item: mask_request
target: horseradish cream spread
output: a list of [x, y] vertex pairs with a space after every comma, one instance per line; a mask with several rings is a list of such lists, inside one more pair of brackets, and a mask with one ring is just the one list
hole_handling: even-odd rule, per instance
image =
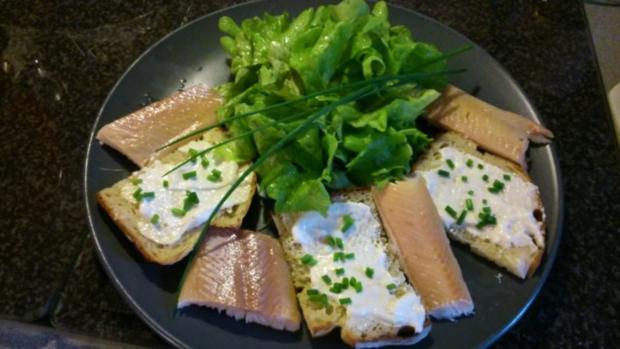
[[[164, 176], [176, 164], [169, 164], [156, 161], [134, 174], [130, 182], [122, 187], [122, 195], [131, 202], [139, 203], [139, 212], [146, 220], [138, 222], [138, 228], [143, 235], [155, 242], [162, 244], [173, 244], [179, 241], [184, 233], [205, 223], [217, 204], [244, 169], [239, 167], [234, 161], [220, 161], [208, 153]], [[249, 176], [242, 183], [225, 202], [221, 210], [227, 209], [246, 201], [252, 190]], [[193, 153], [199, 152], [213, 145], [206, 141], [200, 140], [191, 142], [178, 149], [189, 156]]]
[[[540, 223], [535, 216], [535, 212], [538, 208], [538, 190], [536, 186], [518, 176], [452, 147], [445, 147], [439, 150], [441, 166], [428, 171], [417, 171], [425, 180], [430, 194], [445, 226], [454, 234], [462, 233], [466, 230], [470, 233], [506, 248], [526, 246], [531, 247], [544, 246], [544, 238]], [[539, 219], [544, 220], [544, 213], [540, 211]]]
[[310, 265], [311, 290], [316, 294], [325, 295], [335, 302], [346, 306], [346, 320], [349, 326], [364, 332], [369, 331], [378, 323], [393, 326], [413, 326], [417, 332], [422, 331], [425, 319], [425, 312], [419, 297], [407, 283], [401, 271], [390, 271], [385, 243], [381, 239], [381, 228], [370, 207], [362, 203], [348, 202], [336, 202], [331, 205], [326, 217], [317, 212], [307, 212], [300, 217], [292, 228], [292, 235], [301, 246], [306, 255], [302, 257], [302, 263]]

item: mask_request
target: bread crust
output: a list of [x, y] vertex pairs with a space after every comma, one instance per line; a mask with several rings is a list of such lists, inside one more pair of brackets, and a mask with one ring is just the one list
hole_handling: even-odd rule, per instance
[[[459, 234], [452, 232], [448, 229], [449, 236], [453, 239], [469, 246], [473, 252], [503, 267], [518, 277], [523, 279], [534, 274], [539, 266], [545, 251], [544, 240], [541, 246], [537, 245], [535, 250], [525, 250], [521, 247], [505, 249], [485, 241], [466, 231]], [[528, 182], [532, 183], [531, 179], [521, 166], [503, 158], [487, 153], [482, 153], [477, 150], [477, 144], [457, 132], [446, 132], [440, 136], [431, 144], [431, 148], [413, 165], [413, 172], [420, 170], [430, 170], [435, 168], [439, 165], [433, 156], [441, 148], [447, 146], [453, 146], [462, 151], [485, 162], [489, 163], [517, 176]], [[546, 222], [543, 205], [539, 190], [537, 196], [537, 209], [541, 214], [540, 229], [545, 239]]]
[[[174, 264], [191, 252], [204, 226], [204, 224], [185, 233], [179, 241], [171, 245], [165, 245], [155, 242], [141, 234], [137, 226], [137, 222], [144, 219], [138, 211], [138, 206], [121, 198], [121, 188], [128, 182], [128, 178], [118, 182], [112, 186], [104, 189], [96, 194], [96, 200], [127, 238], [133, 243], [136, 248], [148, 261], [164, 265]], [[234, 206], [230, 212], [222, 212], [212, 221], [212, 226], [223, 228], [239, 228], [251, 204], [256, 189], [256, 177], [253, 172], [249, 177], [251, 192], [243, 203]], [[156, 159], [164, 162], [177, 162], [186, 156], [182, 153], [177, 151], [163, 155]], [[205, 139], [215, 142], [220, 141], [226, 137], [222, 129], [215, 129], [204, 134]]]

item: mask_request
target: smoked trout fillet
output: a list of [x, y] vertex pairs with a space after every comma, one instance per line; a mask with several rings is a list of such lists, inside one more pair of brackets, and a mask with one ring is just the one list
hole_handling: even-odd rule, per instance
[[391, 242], [396, 249], [406, 275], [421, 296], [426, 309], [433, 318], [440, 319], [451, 319], [463, 315], [472, 314], [474, 306], [468, 289], [463, 279], [460, 268], [453, 254], [440, 217], [427, 189], [423, 178], [416, 177], [389, 184], [382, 190], [375, 193], [374, 198], [381, 220]]
[[144, 166], [159, 148], [183, 135], [216, 122], [216, 110], [222, 103], [221, 97], [213, 90], [203, 84], [198, 84], [159, 101], [153, 103], [106, 125], [98, 131], [96, 138], [101, 142], [120, 152], [140, 167]]
[[278, 241], [274, 238], [265, 234], [232, 228], [218, 228], [210, 227], [205, 240], [183, 284], [178, 303], [179, 308], [191, 305], [198, 305], [216, 309], [238, 320], [242, 319], [281, 330], [296, 331], [300, 328], [301, 316], [297, 304], [295, 291], [290, 276], [288, 265], [284, 258], [284, 253]]
[[460, 133], [480, 145], [483, 149], [512, 161], [526, 168], [525, 153], [531, 141], [542, 144], [550, 143], [554, 133], [542, 126], [520, 115], [500, 109], [464, 92], [457, 87], [449, 85], [435, 102], [429, 106], [426, 117], [430, 122], [444, 129]]

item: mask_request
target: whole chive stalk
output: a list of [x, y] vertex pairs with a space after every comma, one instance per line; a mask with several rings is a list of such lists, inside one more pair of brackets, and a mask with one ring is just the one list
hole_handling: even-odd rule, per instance
[[[225, 140], [203, 150], [197, 153], [196, 156], [202, 156], [216, 149], [225, 145], [254, 134], [260, 131], [275, 127], [282, 125], [282, 123], [295, 120], [300, 119], [310, 114], [310, 112], [306, 112], [298, 113], [288, 117], [277, 120], [273, 122], [268, 123], [262, 126], [254, 128], [252, 130], [244, 132], [233, 137], [228, 138]], [[190, 157], [185, 160], [174, 166], [173, 168], [166, 172], [163, 176], [165, 176], [184, 166], [186, 164], [192, 162], [192, 157]], [[205, 158], [206, 162], [206, 166], [203, 165], [204, 168], [208, 167], [209, 163]]]
[[215, 216], [219, 211], [225, 202], [236, 189], [245, 179], [249, 175], [257, 168], [265, 162], [268, 158], [276, 153], [293, 140], [313, 126], [315, 121], [321, 117], [328, 114], [334, 110], [340, 105], [344, 105], [378, 92], [380, 89], [375, 86], [367, 86], [321, 108], [309, 116], [306, 120], [269, 148], [250, 165], [232, 184], [214, 208], [205, 223], [196, 242], [194, 244], [190, 253], [189, 261], [185, 267], [177, 291], [177, 303], [180, 292], [180, 285], [183, 285], [188, 271], [192, 267], [197, 255], [196, 250], [196, 246], [201, 246], [209, 226]]
[[[388, 87], [395, 87], [401, 84], [437, 75], [461, 73], [465, 71], [463, 68], [456, 70], [446, 70], [437, 72], [404, 74], [392, 76], [387, 76], [366, 80], [351, 84], [351, 86], [358, 84], [367, 86], [357, 91], [370, 87], [375, 87], [372, 82], [387, 82], [396, 80], [401, 82]], [[201, 156], [217, 148], [234, 141], [248, 136], [260, 131], [276, 126], [288, 119], [292, 119], [300, 117], [300, 115], [308, 115], [308, 112], [303, 112], [267, 124], [250, 130], [228, 139], [204, 150], [195, 155]], [[172, 142], [162, 147], [162, 149], [209, 130], [235, 120], [243, 116], [244, 117], [266, 111], [273, 110], [267, 108], [251, 112], [228, 118], [223, 121], [202, 129], [195, 131]], [[164, 176], [176, 170], [186, 164], [192, 161], [192, 156], [177, 165], [163, 175]], [[322, 108], [330, 107], [341, 100], [339, 100]], [[343, 88], [337, 87], [333, 92], [339, 91]], [[274, 105], [284, 106], [285, 102]], [[319, 95], [326, 94], [323, 90]], [[307, 99], [306, 96], [301, 98]], [[319, 109], [316, 113], [323, 109]]]
[[[439, 75], [443, 75], [460, 73], [465, 70], [446, 70], [424, 73], [415, 73], [395, 75], [389, 75], [338, 86], [319, 91], [294, 99], [271, 105], [261, 109], [233, 116], [211, 125], [196, 130], [174, 140], [155, 150], [158, 151], [210, 130], [227, 124], [232, 121], [244, 118], [249, 116], [266, 112], [298, 103], [323, 95], [338, 92], [344, 91], [360, 87], [366, 87], [372, 84], [379, 83], [385, 83], [391, 81], [402, 81], [417, 80]], [[464, 52], [472, 48], [472, 46], [466, 46], [447, 53], [425, 62], [413, 69], [419, 69], [448, 59]]]

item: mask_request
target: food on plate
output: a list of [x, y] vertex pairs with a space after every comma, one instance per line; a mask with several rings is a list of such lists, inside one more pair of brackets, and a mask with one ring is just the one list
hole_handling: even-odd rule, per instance
[[120, 152], [140, 167], [144, 166], [159, 148], [179, 136], [215, 122], [215, 111], [221, 104], [221, 99], [217, 93], [204, 84], [198, 84], [187, 89], [176, 93], [171, 96], [151, 104], [117, 120], [106, 125], [97, 132], [96, 138], [101, 142]]
[[450, 132], [437, 138], [429, 150], [414, 166], [415, 175], [423, 177], [443, 222], [452, 238], [469, 246], [477, 254], [490, 260], [522, 279], [535, 272], [541, 260], [545, 246], [545, 215], [539, 189], [519, 166], [511, 162], [490, 154], [477, 152], [475, 143], [456, 133]]
[[[528, 142], [548, 143], [553, 136], [549, 130], [514, 113], [499, 109], [446, 84], [448, 76], [463, 71], [447, 69], [447, 59], [463, 50], [443, 54], [432, 44], [415, 41], [407, 28], [389, 24], [386, 2], [379, 1], [371, 8], [362, 0], [345, 0], [337, 4], [308, 9], [292, 19], [286, 14], [248, 18], [237, 25], [230, 17], [220, 17], [219, 28], [227, 34], [220, 41], [230, 56], [232, 80], [211, 90], [205, 85], [194, 86], [102, 127], [96, 138], [127, 156], [142, 169], [97, 194], [97, 201], [148, 261], [171, 265], [191, 253], [180, 287], [177, 306], [200, 305], [226, 312], [231, 317], [289, 331], [300, 329], [298, 300], [312, 337], [324, 335], [339, 327], [342, 341], [358, 348], [417, 343], [430, 332], [430, 317], [448, 320], [473, 313], [473, 301], [442, 226], [446, 227], [449, 236], [523, 279], [537, 269], [545, 248], [545, 216], [539, 191], [524, 171]], [[282, 243], [264, 234], [239, 229], [256, 190], [273, 204], [272, 215]], [[430, 105], [426, 118], [441, 128], [451, 130], [435, 140], [417, 128], [416, 121]], [[477, 152], [478, 146], [498, 155]]]
[[[201, 230], [216, 205], [247, 165], [239, 165], [235, 162], [218, 159], [212, 154], [199, 156], [172, 173], [163, 175], [190, 154], [196, 153], [225, 139], [225, 133], [220, 129], [213, 129], [200, 137], [159, 158], [155, 158], [144, 167], [127, 178], [97, 193], [97, 201], [127, 237], [148, 260], [161, 264], [173, 264], [192, 251]], [[222, 227], [239, 227], [249, 207], [255, 191], [255, 176], [250, 174], [227, 200], [211, 225]]]
[[292, 270], [293, 281], [299, 292], [298, 297], [307, 326], [314, 337], [325, 335], [337, 327], [341, 327], [341, 337], [345, 343], [357, 347], [373, 347], [385, 345], [413, 344], [428, 334], [430, 327], [420, 296], [406, 279], [398, 258], [386, 244], [386, 236], [377, 215], [370, 190], [356, 190], [336, 194], [325, 216], [317, 211], [289, 214], [277, 214], [274, 218], [287, 259]]
[[216, 309], [238, 320], [243, 318], [247, 322], [253, 322], [280, 330], [296, 331], [300, 328], [301, 318], [287, 264], [281, 247], [277, 239], [265, 234], [240, 229], [211, 227], [203, 244], [199, 249], [197, 257], [189, 272], [180, 292], [178, 303], [178, 308], [197, 305]]
[[[265, 164], [257, 167], [261, 191], [267, 197], [275, 201], [274, 210], [279, 213], [313, 210], [325, 212], [331, 203], [328, 190], [370, 185], [400, 178], [409, 172], [412, 157], [419, 157], [431, 139], [415, 127], [415, 121], [427, 105], [437, 98], [447, 79], [446, 56], [431, 44], [414, 40], [408, 28], [389, 23], [387, 3], [379, 1], [371, 8], [362, 0], [346, 0], [337, 4], [308, 8], [293, 19], [286, 14], [247, 18], [239, 24], [229, 17], [220, 17], [219, 28], [227, 34], [220, 41], [230, 56], [233, 79], [217, 88], [225, 101], [219, 115], [233, 136], [252, 135], [241, 138], [228, 146], [236, 158]], [[283, 144], [279, 142], [292, 135], [292, 140]]]
[[543, 144], [550, 143], [554, 133], [535, 122], [515, 113], [500, 109], [466, 93], [457, 87], [449, 85], [442, 93], [441, 97], [429, 106], [426, 118], [442, 128], [463, 134], [484, 149], [514, 162], [526, 169], [525, 154], [530, 141]]
[[384, 188], [375, 192], [374, 199], [381, 220], [395, 254], [399, 259], [404, 272], [422, 298], [426, 311], [436, 319], [453, 319], [459, 316], [473, 314], [474, 306], [469, 290], [462, 276], [460, 267], [453, 254], [440, 217], [429, 193], [423, 178], [415, 177], [389, 184]]

